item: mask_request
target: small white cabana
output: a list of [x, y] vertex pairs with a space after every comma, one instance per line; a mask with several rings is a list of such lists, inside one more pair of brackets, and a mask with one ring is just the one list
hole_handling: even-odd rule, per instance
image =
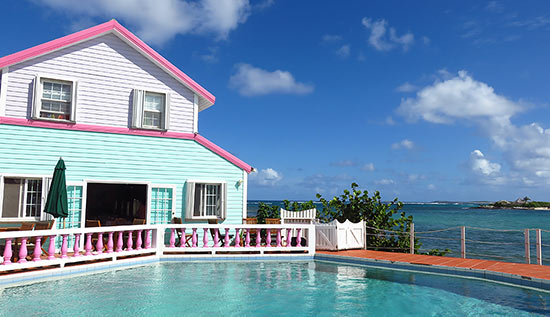
[[316, 250], [336, 250], [357, 249], [361, 249], [365, 248], [366, 238], [366, 233], [365, 222], [353, 223], [347, 220], [343, 223], [338, 222], [336, 219], [329, 223], [316, 223]]

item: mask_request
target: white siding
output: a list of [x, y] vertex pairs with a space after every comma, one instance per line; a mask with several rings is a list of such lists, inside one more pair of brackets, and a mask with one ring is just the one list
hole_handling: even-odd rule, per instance
[[35, 76], [42, 74], [71, 78], [78, 81], [76, 123], [122, 127], [130, 127], [132, 88], [138, 88], [169, 92], [171, 101], [170, 116], [170, 131], [192, 133], [194, 121], [193, 92], [183, 85], [113, 34], [107, 34], [46, 55], [17, 64], [9, 68], [9, 78], [5, 114], [10, 117], [29, 118], [31, 113], [32, 83]]

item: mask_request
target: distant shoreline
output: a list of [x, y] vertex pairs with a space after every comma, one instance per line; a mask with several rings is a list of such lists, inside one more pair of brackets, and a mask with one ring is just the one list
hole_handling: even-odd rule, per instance
[[500, 209], [519, 210], [550, 210], [550, 207], [531, 207], [511, 206], [500, 206], [486, 205], [482, 205], [480, 206], [472, 207], [469, 209]]

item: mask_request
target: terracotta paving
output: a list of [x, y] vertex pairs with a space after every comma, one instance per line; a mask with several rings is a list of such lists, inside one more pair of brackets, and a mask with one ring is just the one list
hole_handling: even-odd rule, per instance
[[353, 250], [347, 250], [345, 251], [332, 252], [328, 251], [315, 251], [318, 253], [333, 255], [347, 256], [371, 259], [410, 263], [410, 264], [431, 265], [435, 265], [452, 267], [467, 268], [512, 274], [528, 277], [550, 280], [550, 266], [542, 266], [534, 264], [511, 263], [477, 259], [468, 259], [434, 256], [385, 252], [379, 251]]

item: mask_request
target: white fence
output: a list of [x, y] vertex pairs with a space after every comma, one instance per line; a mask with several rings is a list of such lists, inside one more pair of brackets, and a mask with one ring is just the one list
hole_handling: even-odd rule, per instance
[[319, 223], [315, 225], [316, 231], [316, 249], [321, 250], [336, 250], [357, 249], [361, 249], [365, 248], [366, 234], [364, 221], [357, 223], [353, 223], [348, 220], [346, 220], [343, 224], [335, 220], [329, 223]]

